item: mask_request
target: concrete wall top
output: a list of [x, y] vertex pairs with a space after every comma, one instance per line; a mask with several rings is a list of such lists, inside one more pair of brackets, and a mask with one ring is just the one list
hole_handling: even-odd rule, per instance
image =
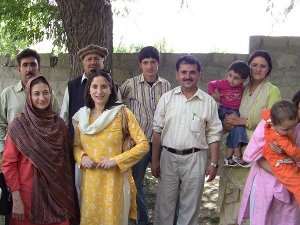
[[[257, 50], [262, 49], [268, 51], [272, 57], [273, 67], [272, 75], [270, 79], [274, 84], [278, 86], [282, 94], [283, 98], [291, 98], [294, 93], [300, 89], [300, 78], [299, 74], [300, 68], [300, 37], [279, 37], [257, 36], [251, 36], [249, 42], [249, 52], [251, 53]], [[197, 53], [192, 54], [200, 60], [202, 67], [202, 76], [199, 85], [206, 92], [206, 86], [208, 81], [222, 78], [226, 76], [228, 67], [233, 61], [240, 60], [247, 61], [249, 54], [217, 53]], [[56, 67], [50, 67], [50, 54], [41, 54], [41, 74], [46, 76], [58, 96], [61, 102], [68, 81], [69, 67], [69, 54], [59, 54]], [[113, 56], [113, 75], [116, 82], [122, 84], [126, 79], [141, 74], [139, 66], [138, 58], [136, 53], [132, 54], [127, 53], [123, 54], [114, 53]], [[6, 87], [15, 83], [20, 79], [20, 75], [17, 70], [15, 61], [5, 56], [0, 56], [0, 92]], [[178, 85], [175, 76], [175, 66], [176, 60], [183, 54], [163, 53], [161, 57], [159, 69], [159, 74], [170, 82], [173, 88]]]

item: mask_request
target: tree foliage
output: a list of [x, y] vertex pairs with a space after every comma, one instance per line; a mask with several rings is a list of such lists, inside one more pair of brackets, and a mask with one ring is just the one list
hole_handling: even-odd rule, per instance
[[[113, 34], [112, 9], [110, 0], [18, 0], [12, 1], [10, 0], [0, 0], [0, 52], [15, 54], [25, 47], [39, 42], [46, 39], [52, 41], [54, 47], [61, 49], [65, 47], [68, 51], [70, 55], [70, 79], [82, 73], [81, 64], [76, 54], [78, 50], [92, 43], [107, 47], [110, 53], [112, 53], [112, 38]], [[112, 60], [110, 56], [106, 62], [106, 66], [111, 67]]]
[[14, 54], [24, 47], [41, 41], [44, 39], [52, 40], [54, 45], [62, 48], [66, 41], [66, 36], [62, 24], [60, 13], [54, 1], [42, 0], [20, 0], [16, 1], [2, 0], [0, 2], [0, 51]]

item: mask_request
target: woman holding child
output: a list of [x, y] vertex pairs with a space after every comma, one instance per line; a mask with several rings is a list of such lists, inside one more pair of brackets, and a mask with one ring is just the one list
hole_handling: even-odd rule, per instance
[[[249, 140], [253, 132], [261, 119], [261, 113], [264, 108], [269, 108], [277, 101], [281, 99], [280, 91], [276, 86], [270, 83], [267, 79], [271, 72], [272, 68], [272, 63], [270, 55], [264, 51], [260, 50], [253, 53], [250, 57], [248, 63], [251, 72], [249, 81], [244, 90], [240, 107], [240, 117], [232, 114], [227, 116], [224, 120], [224, 127], [230, 129], [234, 126], [240, 125], [245, 126], [248, 139]], [[224, 173], [221, 177], [219, 187], [220, 225], [224, 225], [237, 224], [237, 220], [243, 189], [250, 169], [239, 167], [224, 167]]]
[[[266, 121], [262, 120], [257, 127], [250, 140], [243, 157], [252, 164], [248, 178], [245, 187], [242, 198], [238, 221], [240, 225], [246, 219], [250, 219], [250, 225], [259, 225], [261, 224], [268, 225], [278, 224], [283, 225], [300, 225], [300, 209], [293, 195], [272, 175], [272, 171], [269, 164], [262, 156], [262, 150], [265, 143], [265, 127]], [[300, 124], [299, 122], [293, 132], [294, 142], [297, 146], [300, 146]], [[300, 118], [300, 90], [294, 96], [292, 100], [295, 105], [298, 109], [298, 118]], [[277, 146], [278, 142], [274, 145]]]

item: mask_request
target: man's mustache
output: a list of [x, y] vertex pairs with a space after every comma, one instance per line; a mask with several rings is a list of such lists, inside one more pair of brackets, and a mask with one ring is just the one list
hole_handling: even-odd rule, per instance
[[183, 79], [184, 82], [187, 81], [193, 82], [194, 80], [190, 78], [186, 79]]
[[32, 75], [30, 76], [34, 76], [33, 72], [29, 72], [25, 75], [27, 76]]

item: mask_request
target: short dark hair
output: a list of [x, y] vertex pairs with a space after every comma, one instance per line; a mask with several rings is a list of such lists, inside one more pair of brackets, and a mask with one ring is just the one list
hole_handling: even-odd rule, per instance
[[253, 59], [257, 57], [261, 57], [265, 59], [266, 60], [268, 64], [269, 70], [266, 75], [268, 76], [271, 73], [272, 69], [272, 61], [271, 57], [268, 52], [267, 52], [263, 50], [259, 50], [250, 55], [248, 62], [248, 65], [250, 65]]
[[95, 103], [92, 98], [89, 92], [89, 91], [91, 84], [95, 77], [101, 76], [105, 78], [109, 83], [109, 88], [110, 86], [111, 93], [106, 104], [105, 105], [104, 110], [109, 109], [114, 106], [117, 105], [117, 93], [116, 89], [115, 84], [111, 75], [107, 70], [96, 69], [92, 69], [90, 74], [89, 78], [88, 78], [84, 93], [85, 101], [85, 106], [86, 106], [91, 109], [92, 109], [95, 107]]
[[300, 99], [300, 90], [298, 91], [294, 94], [294, 95], [292, 99], [292, 102], [297, 106], [295, 107], [299, 107]]
[[280, 125], [283, 121], [288, 120], [298, 120], [298, 107], [292, 102], [288, 100], [282, 100], [275, 103], [274, 104], [271, 108], [271, 113], [270, 111], [272, 123], [275, 125]]
[[160, 55], [159, 51], [154, 47], [152, 46], [149, 46], [142, 48], [138, 54], [138, 59], [140, 63], [141, 63], [143, 59], [147, 58], [151, 58], [156, 59], [159, 63], [160, 59]]
[[228, 72], [231, 70], [232, 70], [236, 73], [240, 75], [242, 79], [245, 79], [249, 77], [250, 73], [250, 69], [249, 67], [245, 62], [241, 61], [236, 61], [232, 63], [229, 67]]
[[40, 56], [35, 50], [27, 48], [28, 49], [25, 49], [18, 54], [16, 58], [18, 65], [19, 67], [21, 64], [21, 60], [24, 58], [32, 57], [36, 58], [36, 59], [38, 63], [39, 66], [40, 64]]
[[177, 59], [176, 64], [176, 70], [178, 73], [179, 69], [179, 68], [182, 63], [186, 64], [195, 65], [196, 63], [198, 72], [201, 72], [201, 65], [198, 59], [195, 57], [191, 55], [184, 55]]

